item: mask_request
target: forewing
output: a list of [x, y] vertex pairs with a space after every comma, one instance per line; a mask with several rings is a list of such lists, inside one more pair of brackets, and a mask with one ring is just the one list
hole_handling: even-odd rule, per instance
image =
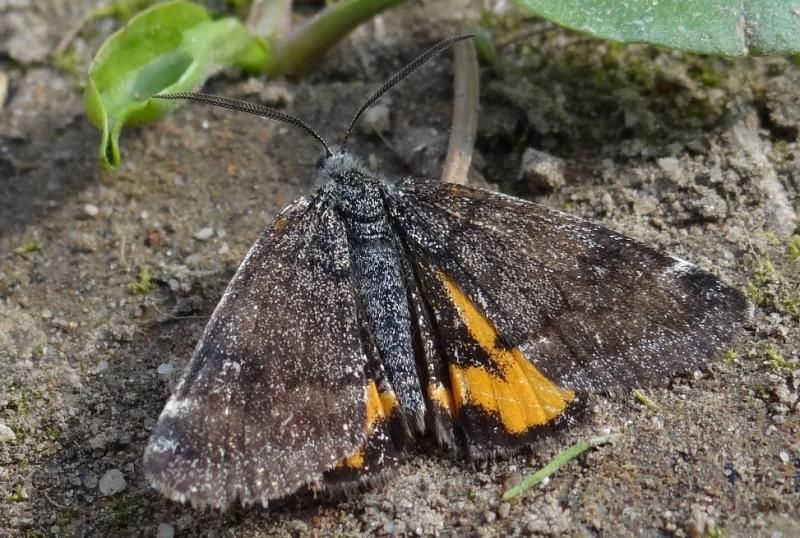
[[663, 254], [635, 240], [572, 216], [504, 195], [458, 185], [408, 181], [393, 189], [389, 207], [411, 255], [428, 260], [432, 271], [439, 271], [438, 286], [444, 285], [452, 303], [458, 301], [452, 289], [462, 293], [501, 338], [503, 347], [517, 349], [545, 375], [566, 389], [593, 391], [665, 380], [675, 373], [687, 371], [713, 357], [732, 339], [751, 307], [739, 292], [685, 261]]
[[318, 195], [298, 200], [289, 206], [257, 240], [234, 277], [209, 322], [180, 383], [161, 414], [144, 455], [144, 472], [152, 484], [170, 499], [223, 508], [238, 498], [245, 504], [260, 502], [294, 493], [299, 487], [321, 481], [324, 472], [336, 467], [338, 461], [356, 452], [366, 441], [367, 400], [370, 387], [364, 371], [366, 358], [360, 342], [355, 299], [344, 228], [338, 218]]

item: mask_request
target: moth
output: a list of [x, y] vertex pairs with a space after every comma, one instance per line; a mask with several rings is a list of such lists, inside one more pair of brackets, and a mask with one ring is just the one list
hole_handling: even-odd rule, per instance
[[[739, 292], [691, 264], [601, 226], [531, 202], [477, 188], [412, 178], [391, 181], [371, 171], [342, 145], [333, 149], [301, 119], [258, 105], [200, 92], [156, 96], [195, 101], [249, 112], [295, 125], [320, 142], [326, 152], [316, 171], [319, 189], [290, 203], [257, 238], [219, 302], [178, 385], [160, 416], [144, 453], [144, 473], [152, 485], [172, 500], [222, 508], [237, 500], [244, 504], [264, 504], [306, 488], [348, 488], [373, 481], [395, 467], [404, 449], [426, 434], [453, 451], [479, 458], [528, 446], [540, 433], [568, 421], [587, 393], [663, 381], [711, 360], [730, 341], [746, 318], [749, 304]], [[440, 41], [390, 79], [359, 108], [346, 132], [375, 100], [435, 55], [468, 35]]]

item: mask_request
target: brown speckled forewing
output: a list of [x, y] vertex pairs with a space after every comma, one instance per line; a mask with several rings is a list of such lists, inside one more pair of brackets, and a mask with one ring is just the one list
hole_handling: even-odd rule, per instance
[[347, 245], [341, 221], [315, 197], [301, 199], [289, 206], [257, 240], [219, 303], [195, 351], [184, 378], [162, 412], [145, 453], [144, 470], [152, 484], [172, 499], [223, 508], [238, 497], [245, 504], [281, 497], [322, 478], [322, 474], [365, 442], [365, 356], [360, 341]]
[[686, 262], [661, 253], [633, 239], [578, 218], [536, 204], [492, 192], [457, 185], [408, 180], [391, 190], [390, 209], [407, 244], [428, 256], [434, 266], [451, 276], [497, 329], [508, 346], [517, 347], [544, 373], [565, 388], [591, 391], [663, 381], [678, 372], [685, 372], [714, 357], [729, 342], [748, 315], [750, 305], [739, 292]]

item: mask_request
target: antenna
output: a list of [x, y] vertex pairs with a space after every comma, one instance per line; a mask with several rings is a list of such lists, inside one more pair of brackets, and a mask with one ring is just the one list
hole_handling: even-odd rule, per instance
[[290, 124], [301, 128], [323, 145], [327, 157], [333, 156], [333, 152], [323, 138], [305, 122], [298, 118], [278, 110], [262, 105], [241, 100], [217, 95], [198, 92], [175, 92], [177, 93], [156, 94], [151, 97], [162, 99], [173, 100], [184, 100], [201, 103], [248, 113]]
[[424, 52], [419, 56], [396, 73], [388, 80], [365, 101], [363, 103], [353, 117], [348, 127], [342, 142], [340, 148], [344, 148], [354, 126], [364, 111], [377, 101], [381, 96], [390, 90], [400, 82], [421, 67], [431, 59], [445, 50], [457, 42], [474, 37], [474, 34], [466, 34], [464, 35], [451, 37], [439, 42]]

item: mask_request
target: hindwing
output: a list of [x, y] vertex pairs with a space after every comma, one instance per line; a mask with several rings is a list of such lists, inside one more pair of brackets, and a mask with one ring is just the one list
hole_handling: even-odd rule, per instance
[[[472, 453], [520, 444], [535, 428], [559, 422], [580, 392], [629, 387], [666, 380], [676, 373], [686, 372], [711, 359], [730, 341], [747, 316], [750, 306], [741, 293], [689, 263], [659, 252], [640, 242], [584, 220], [533, 203], [479, 189], [450, 184], [408, 180], [390, 190], [389, 209], [409, 256], [414, 260], [416, 274], [436, 324], [435, 331], [449, 371], [449, 389], [454, 403], [457, 425], [464, 430]], [[494, 434], [482, 425], [491, 423], [496, 426]]]

